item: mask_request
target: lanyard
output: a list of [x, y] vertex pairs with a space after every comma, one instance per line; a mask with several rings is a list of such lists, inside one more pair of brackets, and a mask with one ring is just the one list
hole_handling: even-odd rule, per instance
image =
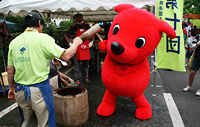
[[26, 32], [37, 32], [38, 34], [38, 30], [33, 27], [27, 27], [25, 31]]

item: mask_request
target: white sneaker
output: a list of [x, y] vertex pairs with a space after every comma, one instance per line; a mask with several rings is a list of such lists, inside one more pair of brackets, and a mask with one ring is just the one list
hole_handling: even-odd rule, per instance
[[200, 89], [198, 89], [196, 93], [197, 96], [200, 96]]
[[[183, 90], [183, 91], [188, 92], [188, 91], [191, 91], [193, 89], [190, 86], [186, 86]], [[199, 91], [200, 92], [200, 91]], [[200, 94], [200, 93], [199, 94]]]

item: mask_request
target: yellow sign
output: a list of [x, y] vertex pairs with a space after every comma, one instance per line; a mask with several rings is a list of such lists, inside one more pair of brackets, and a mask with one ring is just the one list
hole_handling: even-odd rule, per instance
[[182, 0], [157, 0], [157, 18], [158, 18], [166, 22], [172, 26], [176, 32], [176, 38], [172, 39], [170, 39], [167, 35], [163, 33], [161, 40], [157, 48], [157, 68], [162, 68], [169, 69], [177, 71], [185, 71], [185, 52], [183, 35], [182, 26], [183, 9], [183, 5], [184, 1]]

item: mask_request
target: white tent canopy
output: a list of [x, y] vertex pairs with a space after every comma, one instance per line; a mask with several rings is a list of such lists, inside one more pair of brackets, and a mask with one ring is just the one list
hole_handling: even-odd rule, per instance
[[102, 21], [110, 21], [115, 17], [117, 13], [113, 10], [114, 7], [119, 4], [126, 3], [133, 4], [135, 7], [140, 8], [144, 7], [146, 5], [151, 6], [155, 6], [155, 0], [2, 0], [0, 3], [0, 13], [2, 13], [5, 15], [12, 14], [10, 15], [17, 16], [15, 15], [24, 16], [28, 12], [35, 11], [40, 12], [45, 18], [49, 17], [50, 18], [72, 18], [74, 14], [78, 12], [82, 14], [83, 14], [85, 20], [92, 21], [97, 21], [95, 20]]

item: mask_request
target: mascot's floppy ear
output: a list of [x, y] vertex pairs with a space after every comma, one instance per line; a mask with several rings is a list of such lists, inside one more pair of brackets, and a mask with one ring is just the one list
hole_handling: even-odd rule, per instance
[[119, 4], [121, 5], [117, 5], [114, 9], [115, 11], [119, 13], [123, 11], [131, 8], [135, 8], [134, 5], [130, 4]]
[[174, 29], [167, 23], [159, 19], [157, 20], [159, 20], [158, 27], [159, 31], [162, 32], [166, 33], [168, 37], [172, 39], [176, 37], [176, 33]]
[[[163, 32], [167, 34], [168, 37], [172, 39], [176, 37], [176, 34], [174, 29], [167, 23], [161, 20], [156, 18], [156, 21], [157, 27], [161, 34]], [[114, 9], [115, 11], [119, 13], [125, 10], [132, 9], [130, 8], [135, 8], [134, 5], [130, 4], [119, 4], [121, 5], [117, 5]]]

